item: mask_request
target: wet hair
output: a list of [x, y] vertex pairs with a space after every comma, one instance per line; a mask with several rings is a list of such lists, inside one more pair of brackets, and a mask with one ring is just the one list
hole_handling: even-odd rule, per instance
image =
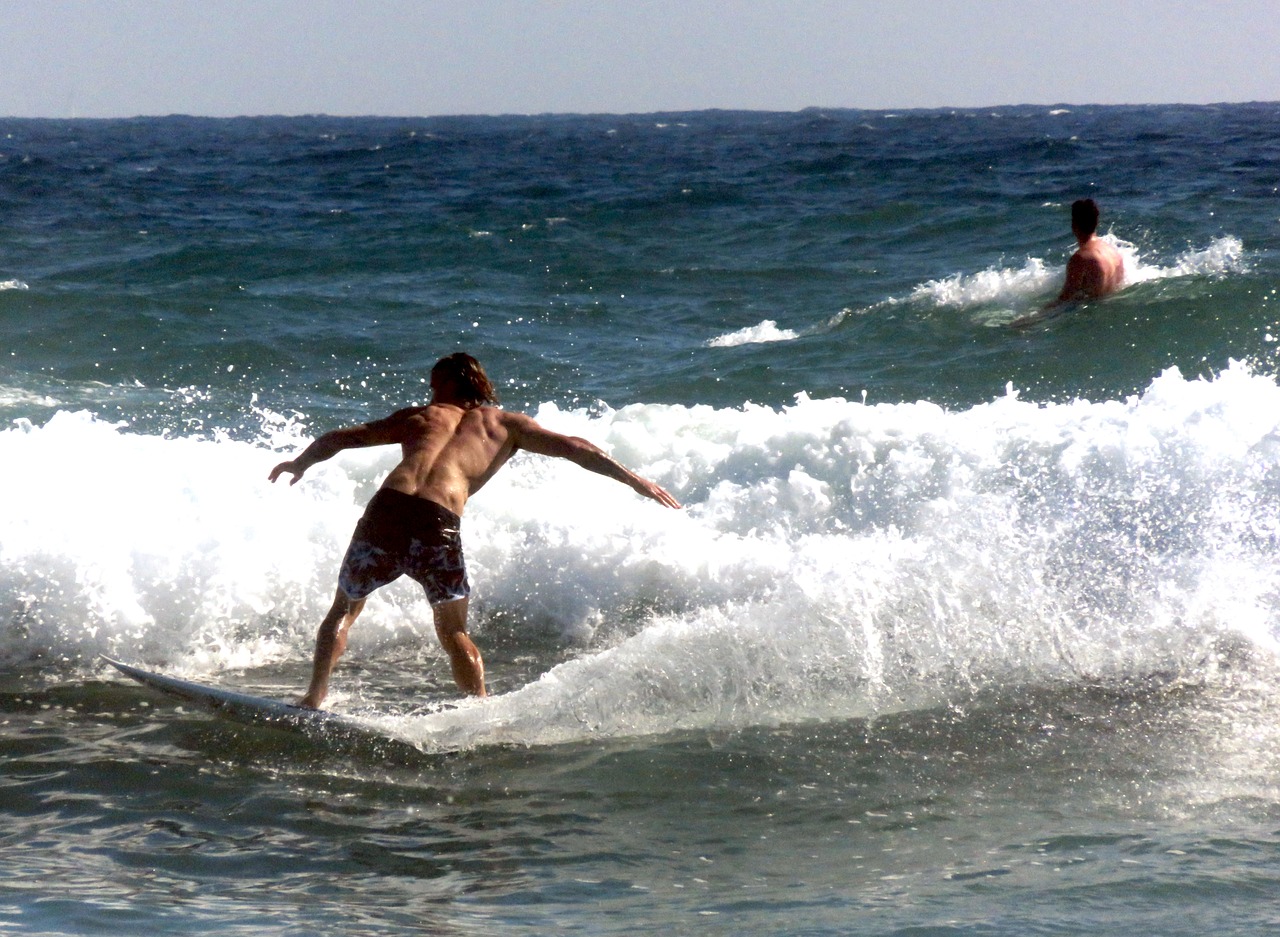
[[495, 389], [478, 360], [465, 352], [456, 352], [441, 359], [433, 366], [430, 379], [433, 392], [447, 385], [458, 403], [473, 406], [499, 403]]
[[1071, 214], [1073, 230], [1085, 235], [1092, 235], [1097, 228], [1100, 212], [1096, 202], [1090, 198], [1076, 200], [1072, 205]]

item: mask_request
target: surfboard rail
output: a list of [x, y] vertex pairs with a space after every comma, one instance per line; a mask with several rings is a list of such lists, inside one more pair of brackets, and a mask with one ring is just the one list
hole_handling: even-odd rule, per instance
[[274, 699], [208, 685], [146, 670], [103, 655], [102, 659], [118, 671], [141, 685], [220, 717], [246, 725], [262, 726], [313, 735], [338, 733], [369, 738], [385, 738], [375, 727], [352, 717], [324, 710], [309, 709]]

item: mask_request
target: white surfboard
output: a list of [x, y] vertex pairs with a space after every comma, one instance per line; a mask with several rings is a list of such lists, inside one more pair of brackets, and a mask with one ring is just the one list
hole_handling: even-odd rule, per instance
[[352, 717], [321, 710], [312, 710], [277, 700], [205, 685], [141, 669], [104, 656], [104, 660], [123, 674], [145, 686], [221, 717], [244, 724], [277, 728], [314, 736], [335, 734], [365, 738], [386, 739], [376, 726]]

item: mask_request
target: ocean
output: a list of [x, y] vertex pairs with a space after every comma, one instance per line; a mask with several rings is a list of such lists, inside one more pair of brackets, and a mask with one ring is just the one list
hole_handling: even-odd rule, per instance
[[[1280, 104], [478, 117], [0, 120], [0, 930], [24, 934], [447, 935], [621, 934], [949, 937], [1275, 934], [1280, 912]], [[270, 468], [323, 432], [427, 401], [430, 365], [458, 349], [484, 362], [506, 407], [597, 444], [685, 504], [671, 512], [565, 462], [520, 454], [469, 503], [462, 526], [472, 583], [471, 633], [485, 655], [491, 698], [459, 701], [420, 589], [405, 579], [375, 594], [353, 631], [327, 706], [375, 725], [386, 741], [359, 745], [236, 725], [178, 705], [115, 674], [101, 655], [206, 683], [287, 699], [299, 695], [352, 525], [398, 454], [387, 447], [345, 451], [292, 486], [267, 483]], [[1102, 206], [1101, 232], [1126, 256], [1127, 287], [1023, 330], [1008, 323], [1053, 299], [1072, 248], [1069, 203], [1088, 195]]]

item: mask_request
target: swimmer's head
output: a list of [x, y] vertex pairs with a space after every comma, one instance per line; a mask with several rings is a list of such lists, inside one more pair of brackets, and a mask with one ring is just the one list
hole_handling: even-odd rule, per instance
[[1079, 236], [1088, 237], [1094, 234], [1097, 228], [1100, 212], [1096, 202], [1090, 198], [1076, 200], [1072, 205], [1071, 215], [1073, 231]]
[[456, 352], [439, 360], [432, 368], [430, 382], [433, 393], [463, 406], [474, 407], [498, 403], [497, 393], [478, 360], [465, 352]]

